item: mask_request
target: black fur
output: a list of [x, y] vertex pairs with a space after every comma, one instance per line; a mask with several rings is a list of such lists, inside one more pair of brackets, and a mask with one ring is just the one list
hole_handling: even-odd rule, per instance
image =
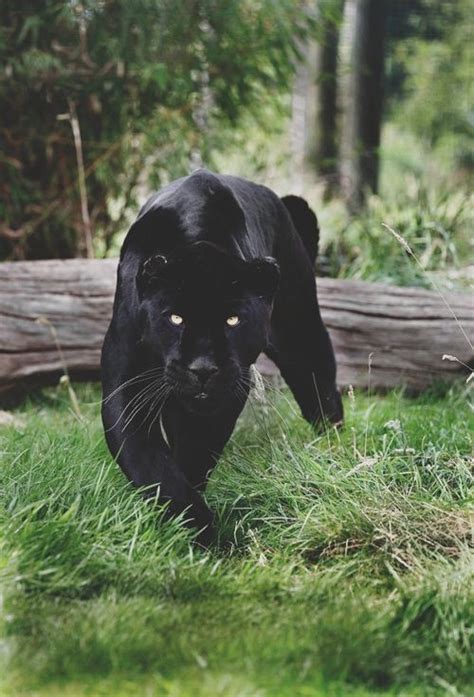
[[[201, 530], [201, 540], [206, 543], [212, 536], [213, 515], [201, 495], [208, 478], [234, 428], [251, 386], [250, 368], [262, 350], [276, 362], [308, 421], [317, 424], [323, 419], [334, 422], [342, 421], [341, 399], [335, 385], [336, 369], [331, 343], [319, 313], [312, 263], [317, 250], [317, 219], [304, 201], [292, 196], [281, 200], [267, 188], [237, 177], [217, 175], [202, 169], [162, 189], [145, 204], [122, 246], [112, 320], [106, 336], [102, 352], [103, 420], [108, 446], [128, 478], [137, 486], [145, 487], [146, 495], [168, 501], [171, 514], [186, 510], [189, 521]], [[240, 318], [236, 327], [226, 323], [231, 316]]]
[[295, 227], [301, 238], [312, 263], [314, 265], [318, 254], [319, 236], [319, 227], [316, 215], [310, 208], [307, 203], [303, 198], [289, 194], [281, 199], [289, 212]]

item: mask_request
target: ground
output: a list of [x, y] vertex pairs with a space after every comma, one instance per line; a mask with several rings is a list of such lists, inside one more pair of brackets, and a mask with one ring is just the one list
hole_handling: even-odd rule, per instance
[[0, 516], [2, 547], [1, 567], [4, 605], [1, 652], [4, 695], [20, 696], [149, 695], [168, 697], [295, 697], [391, 695], [468, 694], [472, 678], [473, 560], [468, 548], [472, 537], [472, 470], [469, 408], [464, 385], [447, 391], [441, 387], [414, 400], [397, 391], [386, 396], [345, 395], [346, 423], [344, 431], [315, 434], [301, 418], [288, 392], [268, 389], [266, 404], [250, 404], [212, 479], [207, 498], [219, 516], [220, 542], [206, 553], [191, 547], [188, 531], [178, 522], [165, 522], [130, 489], [106, 450], [100, 425], [97, 387], [77, 388], [81, 418], [75, 413], [66, 390], [47, 390], [16, 411], [17, 422], [0, 430], [2, 454]]

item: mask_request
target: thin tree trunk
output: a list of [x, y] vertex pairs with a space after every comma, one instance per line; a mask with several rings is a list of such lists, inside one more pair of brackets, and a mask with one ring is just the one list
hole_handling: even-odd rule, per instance
[[297, 65], [292, 94], [292, 116], [290, 130], [293, 175], [292, 180], [292, 192], [301, 196], [304, 192], [307, 175], [313, 174], [308, 170], [308, 153], [311, 147], [312, 135], [312, 128], [315, 84], [312, 64], [314, 63], [315, 46], [313, 41], [302, 43], [299, 48], [302, 59]]
[[385, 0], [346, 0], [343, 39], [347, 64], [343, 70], [343, 108], [341, 174], [341, 186], [348, 210], [355, 213], [362, 208], [368, 191], [377, 192], [379, 163], [379, 152], [383, 99], [384, 53], [386, 5]]
[[74, 102], [69, 99], [70, 116], [70, 120], [75, 146], [78, 171], [78, 177], [81, 206], [81, 212], [83, 227], [84, 244], [86, 257], [91, 259], [94, 257], [91, 225], [88, 205], [86, 179], [85, 172], [83, 154], [82, 141], [79, 122]]
[[319, 38], [317, 43], [315, 64], [316, 70], [316, 80], [314, 130], [311, 158], [316, 172], [325, 182], [325, 196], [328, 197], [338, 189], [338, 140], [337, 75], [340, 22], [344, 0], [327, 0], [321, 3], [318, 27], [319, 31]]

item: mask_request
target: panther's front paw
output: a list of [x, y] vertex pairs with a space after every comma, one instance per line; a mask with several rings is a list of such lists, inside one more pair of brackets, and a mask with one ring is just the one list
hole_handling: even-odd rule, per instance
[[341, 427], [343, 424], [343, 408], [341, 396], [339, 391], [336, 389], [332, 397], [329, 401], [327, 412], [325, 415], [326, 419], [335, 427]]
[[194, 542], [203, 547], [208, 547], [216, 537], [216, 533], [214, 523], [214, 514], [200, 495], [195, 491], [191, 507], [189, 509], [189, 515], [186, 516], [190, 525], [199, 531]]
[[328, 395], [321, 398], [319, 407], [316, 413], [312, 414], [308, 419], [317, 430], [321, 430], [328, 426], [333, 426], [339, 429], [343, 424], [343, 411], [342, 400], [339, 391], [335, 389]]
[[200, 547], [207, 549], [217, 538], [217, 532], [213, 524], [208, 524], [200, 529], [198, 533], [194, 539], [194, 543]]

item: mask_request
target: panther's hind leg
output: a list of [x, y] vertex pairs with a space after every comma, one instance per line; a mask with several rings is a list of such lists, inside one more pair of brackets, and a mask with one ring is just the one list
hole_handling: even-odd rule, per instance
[[343, 418], [343, 412], [341, 398], [336, 386], [336, 363], [330, 338], [321, 318], [313, 290], [312, 296], [307, 302], [297, 303], [291, 308], [286, 307], [284, 312], [277, 312], [274, 318], [271, 344], [266, 353], [275, 362], [299, 405], [304, 418], [314, 425], [324, 422], [340, 424]]

